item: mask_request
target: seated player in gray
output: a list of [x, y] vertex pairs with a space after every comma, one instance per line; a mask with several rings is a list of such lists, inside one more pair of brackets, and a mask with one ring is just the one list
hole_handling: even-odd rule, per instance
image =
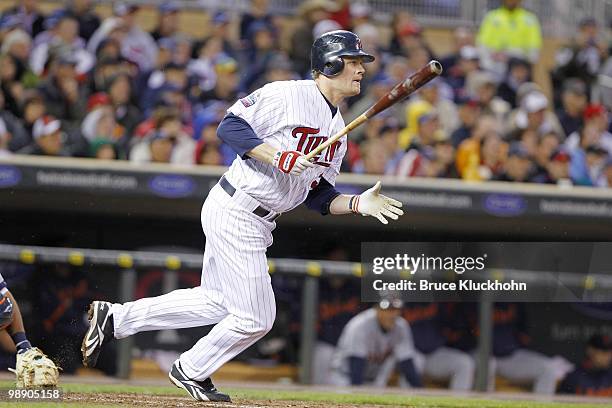
[[340, 337], [332, 362], [331, 382], [336, 385], [360, 385], [364, 384], [385, 387], [396, 366], [409, 384], [414, 387], [421, 387], [421, 380], [415, 368], [414, 361], [415, 350], [409, 325], [400, 315], [403, 304], [399, 299], [383, 299], [375, 306], [356, 315], [345, 327]]

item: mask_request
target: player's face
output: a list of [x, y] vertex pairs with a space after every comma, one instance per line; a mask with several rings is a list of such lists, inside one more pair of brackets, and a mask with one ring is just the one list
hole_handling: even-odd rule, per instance
[[365, 72], [365, 68], [362, 62], [361, 58], [344, 57], [344, 67], [336, 82], [340, 92], [345, 98], [359, 94], [361, 89], [360, 84]]
[[378, 320], [381, 327], [388, 331], [394, 329], [397, 316], [398, 318], [402, 310], [392, 307], [387, 309], [383, 309], [377, 308], [377, 314]]

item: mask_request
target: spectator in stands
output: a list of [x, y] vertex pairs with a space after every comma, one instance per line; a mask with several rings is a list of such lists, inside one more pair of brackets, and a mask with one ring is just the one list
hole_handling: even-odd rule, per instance
[[542, 39], [539, 22], [537, 16], [521, 7], [521, 0], [503, 0], [501, 7], [490, 11], [486, 14], [480, 26], [476, 41], [481, 53], [481, 64], [485, 69], [496, 73], [500, 80], [506, 72], [508, 60], [513, 56], [523, 58], [533, 65], [537, 62], [542, 44]]
[[498, 87], [497, 95], [510, 104], [511, 108], [513, 109], [518, 107], [517, 95], [516, 94], [520, 86], [525, 83], [531, 81], [531, 66], [528, 61], [520, 58], [513, 57], [508, 60], [508, 71], [505, 78]]
[[130, 151], [130, 160], [137, 163], [150, 162], [171, 163], [179, 165], [190, 165], [194, 163], [196, 142], [189, 135], [184, 132], [180, 117], [176, 112], [168, 111], [168, 113], [157, 118], [154, 130], [147, 135], [144, 139], [136, 144]]
[[71, 54], [61, 54], [57, 56], [53, 56], [49, 66], [49, 71], [46, 80], [39, 85], [39, 90], [45, 101], [47, 112], [52, 115], [65, 122], [70, 126], [78, 126], [78, 122], [84, 118], [87, 95], [87, 91], [85, 87], [79, 85], [77, 74], [75, 69], [77, 62]]
[[34, 122], [32, 138], [34, 142], [18, 151], [19, 154], [41, 155], [50, 156], [71, 156], [71, 153], [67, 146], [63, 145], [65, 136], [63, 134], [60, 120], [50, 115], [46, 115]]
[[585, 354], [585, 358], [582, 364], [564, 378], [558, 389], [560, 393], [592, 396], [607, 397], [612, 396], [612, 338], [599, 334], [594, 334], [589, 340], [586, 346]]
[[213, 144], [207, 144], [202, 138], [197, 144], [195, 150], [195, 164], [202, 165], [212, 165], [217, 166], [226, 165], [223, 161], [223, 157], [219, 151], [218, 145]]
[[584, 111], [587, 105], [587, 92], [585, 84], [582, 80], [575, 78], [568, 78], [563, 84], [563, 90], [561, 96], [561, 108], [556, 111], [557, 116], [565, 134], [569, 136], [578, 131], [583, 125], [583, 119]]
[[159, 14], [157, 24], [154, 30], [150, 33], [152, 38], [157, 42], [162, 38], [171, 37], [177, 33], [179, 28], [179, 16], [180, 6], [177, 1], [171, 0], [169, 1], [165, 1], [161, 3], [158, 9]]
[[0, 54], [0, 90], [3, 96], [4, 102], [4, 107], [16, 116], [21, 116], [21, 111], [19, 105], [23, 96], [24, 91], [22, 82], [17, 77], [17, 68], [13, 58], [6, 54]]
[[593, 18], [588, 17], [582, 20], [579, 25], [578, 32], [573, 38], [571, 44], [562, 48], [557, 51], [555, 68], [552, 70], [551, 75], [556, 106], [559, 106], [561, 86], [568, 78], [580, 78], [587, 86], [587, 90], [594, 83], [607, 55], [607, 50], [606, 43], [599, 36], [597, 21]]
[[188, 65], [188, 72], [190, 76], [194, 77], [194, 84], [190, 91], [191, 99], [198, 99], [201, 93], [212, 89], [215, 85], [216, 79], [215, 66], [215, 62], [220, 59], [225, 57], [222, 46], [222, 42], [217, 38], [208, 38], [201, 43], [196, 50], [196, 58], [191, 60]]
[[311, 44], [314, 42], [313, 31], [315, 25], [320, 21], [328, 19], [331, 12], [338, 10], [333, 1], [325, 0], [308, 0], [300, 4], [298, 12], [301, 23], [291, 36], [290, 42], [289, 55], [294, 64], [294, 70], [302, 77], [309, 77], [310, 71], [310, 48], [303, 44]]
[[459, 175], [456, 169], [455, 162], [455, 149], [453, 146], [447, 133], [441, 131], [436, 134], [433, 144], [433, 154], [428, 175], [432, 177], [443, 178], [459, 178]]
[[240, 25], [240, 40], [243, 42], [249, 40], [248, 30], [252, 23], [257, 22], [262, 22], [270, 27], [274, 27], [273, 16], [269, 12], [269, 0], [251, 0], [249, 10], [241, 16]]
[[86, 41], [89, 41], [94, 32], [100, 27], [100, 19], [93, 8], [93, 0], [69, 0], [65, 10], [72, 15], [78, 21], [79, 29], [79, 36]]
[[44, 30], [43, 26], [45, 18], [44, 14], [39, 9], [39, 0], [16, 0], [16, 6], [5, 11], [2, 15], [2, 17], [11, 16], [15, 16], [21, 28], [27, 32], [33, 38], [35, 37]]
[[536, 91], [531, 91], [520, 100], [520, 108], [514, 111], [510, 119], [510, 132], [520, 136], [527, 130], [534, 132], [534, 142], [538, 135], [542, 135], [548, 132], [553, 131], [564, 136], [563, 130], [556, 116], [548, 109], [549, 105], [548, 99], [542, 92]]
[[299, 78], [293, 70], [291, 62], [285, 53], [278, 52], [273, 55], [263, 76], [254, 86], [255, 90], [268, 83], [276, 81], [295, 80]]
[[29, 65], [29, 61], [32, 43], [32, 39], [24, 30], [16, 29], [7, 34], [1, 41], [0, 53], [10, 56], [13, 60], [16, 69], [15, 78], [22, 82], [24, 87], [31, 87], [35, 86], [38, 80], [37, 76], [32, 73]]
[[445, 325], [444, 306], [438, 303], [431, 303], [411, 302], [404, 306], [402, 317], [409, 323], [415, 346], [415, 364], [419, 373], [432, 379], [448, 381], [450, 389], [458, 391], [467, 391], [471, 389], [474, 381], [475, 363], [473, 358], [467, 353], [446, 346], [446, 339], [441, 331]]
[[354, 167], [352, 169], [353, 172], [358, 173], [383, 175], [387, 170], [387, 164], [390, 158], [390, 154], [386, 147], [377, 140], [371, 139], [360, 144], [360, 154], [361, 160], [356, 162]]
[[[426, 102], [430, 108], [435, 110], [438, 114], [441, 128], [448, 136], [459, 127], [460, 123], [456, 106], [452, 101], [441, 96], [441, 88], [443, 84], [443, 80], [438, 78], [431, 81], [422, 87], [415, 100], [420, 100]], [[407, 111], [411, 108], [408, 106]]]
[[248, 93], [256, 88], [253, 86], [262, 78], [267, 70], [271, 67], [270, 63], [272, 59], [276, 54], [276, 46], [273, 34], [272, 29], [262, 22], [254, 22], [249, 28], [249, 37], [248, 46], [243, 57], [243, 65], [246, 67], [243, 71], [241, 80], [238, 88], [243, 92]]
[[[467, 47], [466, 50], [469, 50], [469, 56], [472, 57], [473, 53], [472, 51], [474, 46], [474, 34], [470, 28], [464, 27], [457, 27], [453, 33], [453, 48], [450, 54], [443, 56], [439, 60], [443, 68], [442, 76], [446, 78], [451, 76], [458, 61], [463, 58], [461, 55], [461, 51], [463, 47]], [[478, 55], [475, 59], [479, 59]]]
[[[13, 136], [11, 142], [10, 147], [12, 151], [16, 151], [24, 147], [32, 142], [33, 127], [35, 122], [40, 118], [46, 114], [46, 109], [44, 101], [39, 93], [35, 91], [28, 91], [25, 94], [21, 109], [23, 113], [20, 118], [15, 117], [7, 111], [2, 109], [2, 104], [0, 104], [0, 115], [4, 120], [9, 130]], [[16, 130], [17, 127], [21, 130]]]
[[[383, 73], [375, 78], [365, 92], [361, 94], [359, 99], [351, 106], [347, 113], [342, 113], [347, 123], [356, 118], [391, 90], [395, 84], [391, 78], [387, 74]], [[385, 111], [397, 119], [403, 120], [405, 115], [403, 106], [400, 104], [394, 104]], [[358, 142], [364, 139], [365, 126], [360, 126], [351, 132], [351, 139]]]
[[468, 93], [466, 87], [466, 78], [472, 73], [478, 71], [479, 67], [479, 55], [477, 49], [471, 45], [467, 45], [462, 47], [457, 56], [453, 66], [449, 68], [449, 72], [446, 73], [446, 80], [453, 91], [453, 98], [455, 101], [459, 101], [468, 97]]
[[108, 79], [107, 91], [115, 113], [115, 118], [118, 123], [124, 127], [128, 135], [131, 135], [135, 128], [142, 120], [142, 115], [138, 107], [132, 104], [132, 84], [131, 79], [126, 73], [120, 73]]
[[379, 134], [380, 141], [385, 147], [388, 153], [389, 158], [386, 163], [385, 170], [385, 174], [393, 174], [404, 154], [404, 150], [399, 147], [399, 132], [401, 128], [399, 121], [394, 116], [388, 116], [385, 120]]
[[361, 385], [370, 383], [376, 386], [386, 386], [392, 372], [396, 366], [412, 387], [422, 387], [421, 379], [414, 365], [415, 351], [410, 328], [406, 320], [401, 317], [402, 302], [397, 299], [383, 299], [374, 307], [360, 313], [349, 321], [343, 330], [333, 357], [331, 379], [332, 383], [336, 385]]
[[458, 113], [460, 124], [458, 128], [451, 134], [451, 143], [456, 148], [471, 135], [474, 127], [481, 113], [481, 108], [477, 99], [467, 97], [459, 100], [458, 103]]
[[494, 179], [499, 181], [520, 182], [526, 182], [532, 170], [532, 161], [530, 160], [530, 156], [526, 148], [519, 142], [515, 142], [510, 145], [508, 152], [508, 157], [504, 164], [504, 169], [502, 173]]
[[612, 187], [612, 158], [608, 157], [602, 168], [600, 177], [599, 178], [597, 182], [597, 185], [601, 187]]
[[180, 65], [186, 65], [190, 62], [192, 54], [192, 48], [193, 42], [191, 38], [187, 35], [180, 33], [174, 36], [173, 38], [175, 42], [175, 49], [172, 57], [174, 62]]
[[[88, 150], [93, 157], [93, 151], [97, 154], [99, 149], [107, 145], [111, 145], [116, 152], [121, 158], [125, 157], [129, 140], [129, 136], [126, 132], [124, 127], [120, 125], [116, 122], [110, 99], [107, 95], [100, 95], [100, 104], [95, 106], [88, 114], [83, 121], [81, 128], [81, 133], [88, 143]], [[98, 94], [89, 99], [91, 99], [98, 96]], [[102, 101], [105, 96], [106, 100]]]
[[[206, 161], [212, 162], [213, 160], [220, 165], [230, 166], [236, 157], [236, 153], [225, 143], [219, 139], [216, 132], [219, 124], [223, 119], [225, 111], [225, 105], [221, 104], [211, 104], [208, 108], [200, 111], [193, 120], [193, 138], [198, 141], [198, 148], [200, 151], [196, 153], [196, 159], [200, 159], [206, 154]], [[197, 164], [207, 164], [202, 161]]]
[[612, 135], [608, 130], [609, 119], [607, 110], [603, 105], [597, 104], [590, 104], [585, 108], [583, 113], [584, 129], [589, 128], [589, 133], [595, 133], [592, 137], [588, 137], [588, 143], [582, 143], [580, 142], [583, 138], [579, 131], [573, 133], [568, 136], [564, 143], [569, 151], [573, 151], [581, 145], [585, 147], [590, 144], [595, 144], [601, 146], [610, 154], [612, 154]]
[[[548, 168], [550, 162], [557, 152], [562, 153], [560, 152], [567, 153], [559, 149], [560, 145], [560, 140], [558, 135], [553, 132], [549, 132], [542, 135], [537, 138], [537, 147], [533, 156], [534, 162], [533, 175], [530, 181], [541, 183], [547, 183], [551, 182], [549, 177]], [[569, 161], [569, 154], [567, 154], [568, 163]], [[558, 157], [561, 159], [562, 155]]]
[[587, 123], [578, 133], [579, 137], [576, 146], [567, 144], [565, 146], [569, 149], [571, 157], [570, 172], [570, 176], [574, 184], [580, 185], [593, 186], [598, 177], [598, 173], [597, 165], [601, 165], [600, 157], [601, 157], [597, 148], [600, 143], [601, 134], [599, 129], [595, 123]]
[[9, 149], [9, 143], [11, 138], [11, 134], [9, 133], [4, 120], [0, 117], [0, 159], [10, 156], [13, 153]]
[[[456, 157], [456, 167], [461, 177], [466, 180], [476, 181], [488, 179], [490, 175], [486, 172], [482, 173], [480, 170], [481, 164], [481, 150], [482, 142], [487, 135], [491, 133], [498, 133], [500, 128], [498, 121], [493, 116], [485, 114], [479, 117], [470, 136], [458, 145]], [[495, 161], [493, 160], [489, 165]]]
[[507, 102], [496, 96], [497, 86], [497, 82], [495, 78], [491, 73], [483, 71], [477, 71], [472, 73], [467, 77], [466, 86], [468, 95], [477, 99], [481, 105], [482, 113], [495, 117], [502, 129], [508, 119], [511, 107]]
[[95, 57], [85, 49], [85, 43], [82, 39], [78, 37], [78, 22], [75, 17], [70, 14], [65, 10], [59, 9], [49, 16], [45, 23], [47, 30], [39, 35], [35, 40], [35, 45], [30, 56], [30, 66], [35, 74], [42, 76], [52, 55], [50, 54], [59, 52], [70, 55], [77, 62], [76, 69], [77, 74], [81, 75], [90, 71], [95, 64]]
[[157, 58], [158, 49], [156, 44], [150, 35], [136, 25], [136, 15], [140, 7], [133, 2], [126, 2], [118, 1], [113, 6], [113, 10], [114, 16], [104, 20], [101, 25], [92, 36], [87, 46], [90, 52], [95, 53], [99, 45], [104, 39], [118, 35], [119, 42], [121, 45], [121, 53], [123, 57], [137, 65], [140, 71], [146, 72], [154, 68]]
[[394, 55], [410, 58], [414, 58], [416, 50], [425, 50], [426, 58], [428, 60], [434, 55], [422, 36], [422, 28], [414, 18], [407, 11], [398, 11], [393, 18], [392, 25], [394, 30], [390, 45], [389, 52]]
[[188, 88], [188, 79], [186, 66], [171, 62], [163, 67], [152, 72], [147, 81], [147, 89], [141, 95], [140, 105], [145, 113], [148, 114], [154, 106], [166, 98], [168, 93], [185, 93]]
[[352, 318], [363, 309], [360, 299], [360, 286], [358, 280], [340, 277], [333, 277], [320, 281], [318, 311], [317, 340], [313, 354], [313, 384], [327, 384], [331, 383], [330, 374], [332, 359], [341, 334], [343, 329]]
[[238, 87], [239, 79], [237, 62], [233, 59], [226, 56], [224, 57], [220, 57], [215, 63], [215, 71], [216, 79], [214, 87], [208, 91], [202, 93], [199, 97], [198, 102], [204, 106], [213, 101], [221, 101], [229, 104], [236, 101], [238, 94]]
[[556, 184], [563, 186], [571, 185], [572, 183], [569, 173], [571, 156], [562, 148], [556, 148], [550, 155], [545, 165], [544, 170], [537, 173], [535, 175], [530, 181], [538, 183]]
[[425, 177], [436, 177], [439, 169], [433, 165], [435, 158], [434, 148], [436, 141], [446, 137], [441, 130], [437, 112], [433, 110], [425, 110], [418, 116], [417, 123], [417, 133], [411, 141], [409, 146], [402, 158], [401, 158], [395, 171], [395, 175], [403, 177], [414, 177], [418, 176]]

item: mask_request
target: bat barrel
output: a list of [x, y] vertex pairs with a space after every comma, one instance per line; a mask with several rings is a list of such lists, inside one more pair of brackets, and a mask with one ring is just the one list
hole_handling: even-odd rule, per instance
[[442, 66], [440, 62], [436, 60], [433, 60], [429, 62], [428, 66], [430, 67], [431, 71], [437, 75], [439, 75], [441, 74], [443, 70]]

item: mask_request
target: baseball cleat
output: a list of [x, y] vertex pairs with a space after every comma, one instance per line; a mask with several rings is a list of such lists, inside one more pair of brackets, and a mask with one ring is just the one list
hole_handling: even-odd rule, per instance
[[113, 318], [110, 312], [111, 302], [95, 301], [91, 303], [88, 311], [88, 315], [90, 326], [83, 340], [81, 349], [83, 357], [83, 364], [87, 367], [95, 367], [102, 345], [114, 337]]
[[218, 391], [213, 384], [210, 378], [200, 381], [190, 379], [183, 371], [178, 360], [173, 365], [169, 373], [169, 379], [174, 385], [187, 391], [192, 398], [199, 401], [226, 402], [232, 402], [229, 396]]

